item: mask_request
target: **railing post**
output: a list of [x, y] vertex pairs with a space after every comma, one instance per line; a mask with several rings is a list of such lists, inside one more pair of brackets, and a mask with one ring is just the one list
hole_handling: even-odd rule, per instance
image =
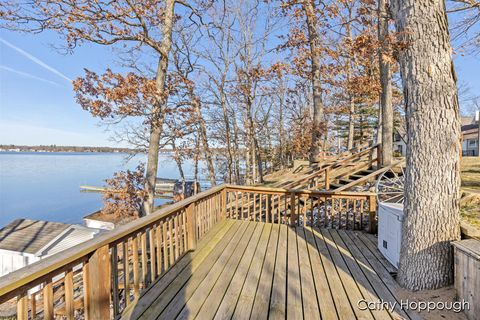
[[267, 217], [266, 221], [269, 221], [270, 223], [274, 223], [274, 218], [272, 214], [271, 197], [271, 195], [267, 195], [266, 198], [266, 211]]
[[325, 190], [329, 190], [330, 188], [330, 169], [328, 166], [325, 170]]
[[295, 194], [293, 191], [290, 196], [290, 205], [291, 209], [290, 216], [290, 225], [295, 226], [296, 224], [296, 207], [295, 202], [296, 204]]
[[368, 232], [371, 233], [375, 233], [376, 229], [376, 225], [375, 218], [377, 209], [376, 206], [376, 199], [375, 195], [370, 195], [369, 198], [369, 213]]
[[196, 231], [197, 227], [197, 223], [195, 215], [195, 202], [189, 204], [186, 209], [187, 219], [187, 242], [188, 250], [194, 250], [196, 249], [197, 241]]
[[28, 295], [26, 290], [25, 289], [17, 298], [17, 319], [20, 320], [28, 320]]
[[111, 317], [110, 311], [111, 295], [111, 269], [109, 251], [109, 246], [107, 245], [96, 250], [94, 254], [89, 259], [88, 263], [89, 267], [88, 278], [87, 277], [89, 291], [87, 296], [88, 300], [89, 310], [88, 319], [110, 319]]
[[221, 215], [222, 219], [225, 219], [227, 215], [227, 192], [226, 188], [223, 188], [221, 191]]
[[378, 144], [380, 145], [377, 145], [376, 150], [377, 155], [376, 156], [377, 166], [377, 170], [382, 167], [383, 163], [382, 145]]

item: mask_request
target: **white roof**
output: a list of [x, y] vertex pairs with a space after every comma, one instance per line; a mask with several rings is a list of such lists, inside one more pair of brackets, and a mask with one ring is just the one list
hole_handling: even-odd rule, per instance
[[54, 254], [73, 247], [79, 244], [89, 240], [93, 238], [99, 231], [98, 229], [89, 228], [79, 225], [71, 225], [55, 238], [37, 252], [36, 256], [42, 257]]

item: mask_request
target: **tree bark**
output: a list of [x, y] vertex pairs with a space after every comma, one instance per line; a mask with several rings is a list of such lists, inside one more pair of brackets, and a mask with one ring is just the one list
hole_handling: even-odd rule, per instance
[[[348, 131], [347, 146], [347, 150], [352, 150], [354, 143], [354, 135], [355, 113], [355, 103], [353, 94], [349, 91], [349, 120]], [[353, 52], [349, 52], [347, 61], [346, 65], [346, 69], [347, 83], [349, 87], [351, 83], [354, 56]], [[353, 19], [352, 14], [352, 8], [348, 7], [349, 14], [348, 16], [348, 20], [346, 23], [346, 37], [351, 40], [352, 38], [351, 23]]]
[[177, 165], [179, 172], [180, 177], [184, 182], [185, 178], [185, 177], [183, 169], [183, 164], [182, 160], [181, 155], [178, 149], [177, 150], [175, 139], [173, 139], [171, 145], [172, 145], [172, 149], [174, 153], [174, 159]]
[[380, 84], [381, 84], [380, 105], [382, 119], [381, 138], [382, 147], [381, 162], [382, 166], [387, 166], [391, 164], [393, 159], [393, 117], [392, 94], [391, 72], [390, 63], [387, 56], [388, 52], [386, 47], [386, 43], [389, 32], [388, 27], [389, 17], [386, 0], [379, 0], [378, 5], [378, 38], [381, 46], [379, 52]]
[[231, 141], [231, 136], [230, 121], [229, 119], [226, 98], [224, 91], [225, 75], [222, 80], [222, 85], [219, 89], [220, 101], [222, 109], [223, 114], [223, 118], [225, 125], [225, 135], [227, 151], [227, 159], [228, 181], [229, 183], [233, 183], [234, 172], [233, 161], [233, 155]]
[[161, 46], [161, 55], [159, 59], [156, 76], [156, 87], [159, 101], [163, 101], [154, 106], [152, 113], [151, 126], [146, 173], [146, 182], [145, 189], [147, 194], [147, 198], [143, 206], [143, 214], [147, 215], [152, 213], [154, 209], [154, 201], [156, 178], [158, 168], [159, 146], [161, 135], [163, 131], [163, 123], [164, 117], [163, 112], [164, 99], [165, 86], [168, 64], [168, 58], [172, 44], [172, 35], [175, 0], [166, 0], [166, 4], [164, 22], [162, 29], [163, 38]]
[[314, 6], [314, 0], [307, 0], [303, 2], [303, 9], [305, 13], [308, 31], [308, 37], [311, 55], [311, 71], [312, 81], [313, 103], [313, 113], [312, 144], [310, 155], [310, 161], [312, 162], [316, 161], [321, 150], [322, 132], [325, 128], [322, 128], [323, 118], [323, 105], [322, 98], [321, 75], [320, 60], [319, 43], [319, 39], [317, 31], [317, 19]]
[[191, 96], [194, 107], [197, 120], [199, 127], [199, 134], [205, 159], [206, 161], [209, 178], [212, 187], [216, 185], [216, 179], [215, 170], [213, 162], [213, 157], [208, 141], [207, 130], [205, 120], [201, 112], [200, 103], [197, 97], [191, 95]]
[[403, 287], [412, 290], [434, 289], [451, 284], [453, 280], [453, 251], [450, 242], [459, 239], [460, 154], [461, 152], [459, 110], [455, 72], [451, 56], [452, 52], [444, 0], [394, 0], [392, 9], [397, 29], [406, 40], [407, 46], [400, 54], [400, 67], [406, 104], [406, 118], [408, 139], [404, 210], [405, 214], [398, 280]]

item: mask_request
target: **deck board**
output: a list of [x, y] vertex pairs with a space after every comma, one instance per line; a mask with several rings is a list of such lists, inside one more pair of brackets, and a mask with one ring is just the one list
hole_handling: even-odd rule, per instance
[[288, 242], [287, 233], [288, 226], [280, 226], [276, 260], [275, 267], [272, 290], [270, 300], [269, 315], [269, 319], [285, 319], [286, 313], [287, 284], [287, 240]]
[[394, 268], [380, 259], [371, 238], [359, 232], [296, 227], [259, 222], [239, 222], [227, 221], [213, 228], [199, 243], [197, 250], [186, 255], [147, 290], [141, 296], [134, 304], [128, 318], [143, 319], [282, 319], [400, 319], [417, 318], [418, 314], [397, 309], [391, 313], [387, 310], [373, 311], [359, 310], [358, 299], [393, 301], [401, 300], [396, 294], [398, 286], [389, 272]]
[[[261, 274], [256, 295], [254, 301], [253, 307], [251, 311], [251, 319], [266, 319], [268, 316], [269, 305], [275, 267], [277, 253], [279, 234], [280, 226], [275, 224], [272, 228], [271, 234]], [[245, 318], [244, 311], [237, 307], [233, 318]]]
[[304, 314], [304, 319], [320, 319], [320, 313], [319, 309], [317, 296], [315, 288], [315, 283], [313, 277], [312, 271], [312, 267], [308, 253], [307, 243], [305, 237], [304, 231], [302, 227], [297, 227], [296, 230], [298, 249], [298, 255], [300, 276], [301, 282], [302, 298], [302, 302]]
[[[247, 270], [252, 258], [262, 232], [263, 224], [255, 224], [255, 229], [252, 236], [247, 243], [246, 248], [242, 253], [239, 249], [236, 256], [233, 256], [226, 266], [204, 303], [197, 316], [200, 319], [211, 319], [216, 315], [219, 304], [223, 301], [228, 305], [234, 305], [236, 302], [238, 297], [234, 293], [238, 294], [244, 281]], [[231, 283], [236, 290], [231, 290], [228, 296], [224, 295]], [[221, 299], [218, 297], [224, 297]]]
[[239, 267], [239, 271], [235, 273], [235, 276], [227, 290], [215, 315], [215, 319], [226, 319], [231, 318], [236, 308], [237, 308], [243, 312], [237, 314], [239, 315], [245, 314], [249, 317], [253, 303], [260, 275], [261, 269], [263, 263], [272, 225], [266, 223], [263, 227], [261, 236], [253, 252], [247, 251], [243, 258]]

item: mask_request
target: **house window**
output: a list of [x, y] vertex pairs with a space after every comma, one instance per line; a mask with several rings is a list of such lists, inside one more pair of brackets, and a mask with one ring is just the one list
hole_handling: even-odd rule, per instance
[[476, 146], [476, 142], [478, 141], [474, 140], [468, 140], [468, 146], [470, 147], [474, 147]]

